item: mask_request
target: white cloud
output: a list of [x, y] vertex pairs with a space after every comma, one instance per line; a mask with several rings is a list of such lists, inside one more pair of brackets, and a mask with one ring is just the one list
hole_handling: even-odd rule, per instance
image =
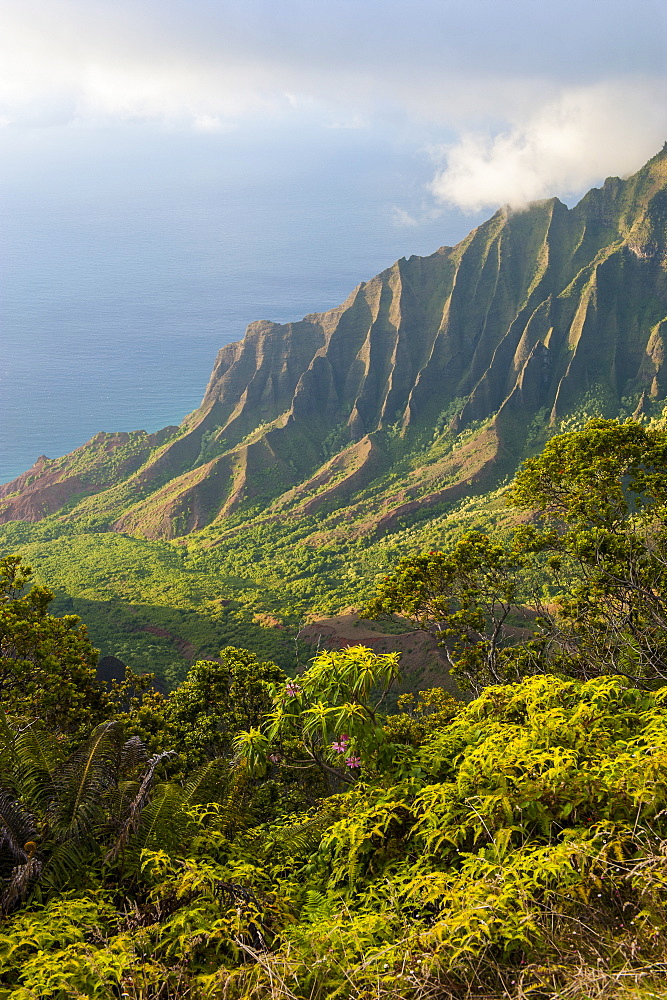
[[419, 226], [419, 220], [416, 218], [406, 210], [398, 206], [393, 206], [391, 212], [394, 225], [400, 228], [411, 228]]
[[499, 134], [466, 133], [445, 152], [446, 165], [436, 175], [430, 188], [439, 200], [470, 211], [506, 204], [517, 206], [555, 194], [566, 196], [579, 192], [607, 174], [625, 175], [635, 170], [661, 147], [667, 136], [665, 80], [648, 80], [635, 78], [598, 83], [593, 86], [564, 90], [558, 98], [550, 101]]
[[193, 127], [198, 131], [208, 133], [216, 133], [224, 130], [230, 126], [223, 122], [218, 115], [202, 114], [194, 117]]
[[280, 0], [189, 0], [65, 0], [0, 0], [0, 114], [17, 123], [69, 119], [82, 123], [103, 119], [224, 120], [258, 112], [317, 115], [321, 125], [356, 127], [378, 117], [458, 128], [471, 120], [512, 120], [556, 92], [564, 78], [579, 86], [614, 73], [663, 72], [664, 26], [656, 0], [607, 0], [606, 16], [601, 17], [598, 0], [555, 0], [549, 5], [527, 0], [500, 3], [487, 0], [412, 0], [408, 17], [402, 0]]
[[75, 2], [45, 4], [35, 0], [25, 0], [20, 6], [0, 1], [0, 113], [15, 124], [60, 124], [67, 120], [81, 124], [112, 120], [182, 120], [201, 130], [202, 124], [288, 103], [275, 80], [269, 64], [253, 61], [252, 55], [237, 56], [229, 45], [213, 56], [202, 42], [188, 37], [187, 29], [180, 36], [176, 26], [160, 34], [160, 22], [151, 18], [145, 4], [140, 4], [136, 11], [109, 7], [97, 1], [84, 8]]

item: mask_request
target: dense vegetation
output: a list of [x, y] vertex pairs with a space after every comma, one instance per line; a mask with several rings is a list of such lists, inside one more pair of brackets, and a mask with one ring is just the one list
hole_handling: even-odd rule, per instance
[[295, 677], [253, 652], [227, 645], [215, 659], [199, 660], [169, 696], [131, 670], [120, 684], [100, 685], [95, 678], [96, 654], [78, 617], [53, 614], [50, 594], [16, 555], [0, 561], [0, 997], [18, 1000], [67, 1000], [72, 997], [215, 1000], [364, 998], [653, 998], [663, 996], [667, 953], [667, 710], [665, 706], [667, 431], [600, 419], [581, 431], [555, 437], [517, 475], [510, 498], [524, 517], [512, 533], [466, 532], [447, 548], [404, 557], [380, 580], [367, 614], [400, 612], [441, 633], [454, 669], [477, 697], [464, 705], [437, 688], [402, 697], [393, 715], [384, 706], [400, 667], [397, 656], [359, 648], [320, 653]]
[[[483, 530], [497, 540], [509, 538], [515, 516], [505, 501], [506, 487], [405, 514], [389, 534], [373, 532], [373, 518], [389, 482], [410, 476], [427, 454], [396, 434], [390, 442], [394, 458], [393, 471], [361, 492], [361, 513], [339, 504], [337, 510], [277, 518], [252, 510], [229, 517], [223, 527], [209, 527], [175, 543], [133, 537], [108, 530], [93, 530], [83, 521], [66, 521], [54, 515], [36, 524], [20, 521], [0, 525], [0, 553], [20, 552], [35, 567], [35, 579], [55, 591], [54, 614], [78, 614], [87, 625], [92, 642], [106, 655], [114, 655], [139, 672], [149, 666], [169, 688], [181, 682], [195, 659], [215, 656], [223, 645], [242, 646], [290, 671], [314, 653], [296, 636], [308, 615], [329, 616], [350, 605], [361, 607], [377, 579], [389, 574], [400, 559], [416, 551], [449, 548], [472, 529]], [[543, 413], [530, 433], [532, 453], [546, 442], [552, 432], [582, 428], [588, 419], [607, 412], [601, 395], [591, 391], [577, 411], [549, 431]], [[424, 444], [424, 449], [458, 448], [458, 436], [442, 429]], [[665, 419], [660, 408], [651, 425], [661, 428]], [[546, 577], [540, 577], [547, 598], [553, 589]]]
[[[424, 524], [417, 519], [389, 536], [375, 539], [362, 534], [318, 540], [312, 537], [328, 527], [324, 514], [272, 523], [250, 519], [220, 541], [203, 533], [188, 540], [188, 545], [138, 539], [112, 532], [92, 533], [73, 525], [70, 531], [52, 518], [39, 524], [16, 522], [0, 526], [0, 552], [21, 552], [34, 567], [37, 580], [55, 590], [54, 613], [79, 615], [88, 627], [91, 639], [104, 655], [114, 655], [138, 671], [147, 663], [171, 687], [183, 680], [193, 659], [214, 656], [223, 645], [243, 646], [291, 671], [295, 664], [295, 638], [306, 616], [334, 614], [347, 605], [362, 606], [377, 575], [388, 573], [399, 558], [418, 548], [441, 545], [469, 526], [482, 524], [490, 528], [508, 518], [502, 499], [486, 498], [456, 503], [452, 514], [443, 514]], [[313, 653], [306, 648], [299, 652], [302, 661]]]

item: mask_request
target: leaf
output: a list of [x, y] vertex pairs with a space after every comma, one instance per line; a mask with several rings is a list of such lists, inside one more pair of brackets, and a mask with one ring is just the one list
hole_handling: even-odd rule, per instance
[[148, 753], [144, 743], [136, 734], [126, 741], [121, 748], [119, 757], [118, 772], [120, 778], [132, 776], [138, 768], [146, 763], [148, 757]]
[[40, 886], [57, 890], [70, 889], [84, 885], [89, 877], [89, 866], [100, 852], [89, 845], [85, 845], [72, 841], [57, 844], [51, 852], [49, 858], [45, 863], [40, 878]]
[[105, 818], [104, 797], [117, 783], [118, 775], [119, 746], [122, 738], [122, 730], [120, 723], [112, 721], [100, 725], [82, 747], [64, 762], [54, 776], [55, 796], [50, 804], [47, 813], [57, 840], [79, 839], [91, 833], [96, 825]]
[[148, 802], [156, 771], [161, 763], [175, 756], [175, 751], [166, 751], [154, 756], [149, 762], [144, 774], [139, 788], [135, 796], [130, 803], [125, 814], [120, 821], [120, 830], [113, 845], [104, 858], [106, 862], [112, 862], [116, 860], [126, 845], [130, 837], [138, 827], [142, 813]]
[[18, 735], [15, 746], [18, 762], [18, 778], [21, 791], [29, 803], [39, 810], [44, 809], [52, 799], [55, 793], [54, 782], [54, 772], [63, 763], [64, 749], [54, 735], [33, 726]]
[[132, 842], [132, 847], [135, 851], [144, 848], [154, 851], [162, 849], [168, 851], [177, 850], [181, 845], [191, 821], [184, 808], [184, 792], [179, 786], [171, 784], [157, 786], [153, 799], [143, 811], [139, 828]]
[[223, 758], [215, 758], [196, 770], [183, 787], [184, 801], [188, 806], [215, 800], [220, 793], [230, 772], [230, 762]]
[[14, 868], [8, 881], [3, 887], [0, 899], [2, 911], [5, 915], [12, 912], [16, 905], [24, 901], [29, 892], [31, 883], [38, 879], [43, 867], [43, 862], [40, 857], [34, 856]]

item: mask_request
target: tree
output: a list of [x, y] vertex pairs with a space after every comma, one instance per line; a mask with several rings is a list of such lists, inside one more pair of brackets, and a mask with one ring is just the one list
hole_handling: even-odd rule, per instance
[[[397, 612], [442, 635], [454, 674], [476, 693], [489, 683], [501, 683], [534, 673], [551, 672], [586, 678], [612, 673], [622, 675], [640, 686], [652, 686], [667, 679], [667, 431], [647, 428], [633, 421], [593, 420], [583, 430], [554, 437], [540, 455], [524, 463], [510, 491], [509, 502], [531, 512], [532, 523], [517, 527], [510, 542], [504, 545], [480, 533], [469, 533], [450, 552], [434, 552], [402, 559], [394, 573], [384, 578], [365, 612], [368, 617]], [[533, 636], [519, 642], [506, 621], [518, 604], [532, 623]], [[560, 590], [548, 607], [530, 592], [529, 581], [545, 577]]]
[[540, 455], [524, 463], [509, 494], [513, 503], [538, 513], [538, 523], [520, 530], [516, 539], [526, 552], [549, 553], [549, 568], [566, 590], [556, 601], [553, 615], [544, 623], [544, 632], [558, 647], [561, 667], [584, 678], [612, 672], [623, 675], [641, 686], [667, 680], [667, 432], [638, 425], [635, 421], [591, 420], [584, 430], [554, 437]]
[[196, 766], [208, 760], [227, 755], [231, 752], [232, 740], [239, 731], [257, 726], [264, 715], [272, 706], [272, 685], [285, 683], [287, 679], [284, 671], [272, 662], [260, 662], [255, 654], [245, 649], [227, 647], [220, 652], [220, 661], [198, 661], [190, 668], [186, 680], [164, 701], [164, 721], [168, 731], [170, 744], [178, 746], [189, 767]]
[[359, 645], [337, 652], [322, 652], [315, 658], [311, 667], [298, 678], [274, 688], [273, 710], [261, 726], [240, 733], [234, 742], [238, 757], [246, 761], [256, 773], [265, 772], [268, 762], [274, 765], [298, 769], [314, 769], [343, 784], [353, 784], [363, 769], [372, 769], [377, 766], [386, 745], [378, 711], [398, 673], [398, 653], [378, 654]]
[[512, 545], [506, 546], [479, 532], [470, 532], [449, 552], [434, 551], [401, 559], [395, 572], [379, 583], [377, 593], [364, 610], [365, 617], [376, 618], [384, 614], [398, 613], [414, 620], [423, 628], [436, 632], [441, 638], [453, 673], [463, 684], [477, 692], [490, 683], [502, 683], [516, 678], [528, 670], [528, 659], [524, 655], [521, 670], [517, 667], [516, 651], [510, 652], [507, 645], [515, 642], [514, 633], [508, 629], [507, 619], [516, 607], [524, 570], [530, 561], [522, 548]]
[[48, 606], [54, 594], [45, 587], [31, 584], [33, 572], [16, 554], [0, 559], [0, 705], [8, 715], [29, 723], [40, 719], [52, 732], [73, 733], [87, 729], [105, 717], [107, 708], [105, 691], [96, 679], [97, 652], [88, 639], [86, 628], [77, 616], [70, 615], [59, 618], [48, 613]]

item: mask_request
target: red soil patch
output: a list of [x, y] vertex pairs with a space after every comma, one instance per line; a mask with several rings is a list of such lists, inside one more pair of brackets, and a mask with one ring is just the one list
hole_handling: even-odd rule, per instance
[[318, 619], [305, 626], [299, 633], [300, 638], [312, 645], [324, 650], [338, 650], [360, 645], [370, 648], [379, 653], [396, 652], [401, 653], [401, 681], [398, 689], [399, 693], [437, 687], [442, 687], [458, 698], [463, 697], [455, 681], [450, 675], [444, 650], [440, 648], [434, 636], [423, 630], [408, 631], [400, 634], [388, 634], [381, 631], [382, 625], [359, 618], [358, 612], [351, 612], [328, 618]]

